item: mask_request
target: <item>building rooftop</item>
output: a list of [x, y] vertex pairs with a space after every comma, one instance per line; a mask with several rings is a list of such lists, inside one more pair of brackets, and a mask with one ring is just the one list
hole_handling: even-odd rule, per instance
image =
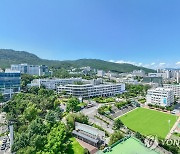
[[[77, 84], [69, 84], [64, 86], [67, 87], [102, 87], [103, 85], [103, 87], [107, 86], [108, 87], [109, 86], [122, 85], [122, 83], [113, 84], [115, 83], [101, 84], [96, 85], [84, 83], [79, 85]], [[58, 86], [61, 87], [65, 87], [62, 85]]]
[[158, 88], [151, 89], [148, 91], [172, 91], [172, 89], [165, 88], [161, 87], [156, 87]]
[[77, 130], [81, 130], [86, 132], [95, 136], [104, 136], [105, 138], [105, 132], [102, 131], [98, 129], [88, 125], [79, 123], [77, 122], [75, 122], [75, 129]]
[[83, 138], [88, 140], [92, 142], [97, 144], [99, 141], [98, 139], [95, 139], [83, 134], [84, 133], [81, 133], [75, 130], [74, 129], [72, 133]]
[[98, 151], [97, 154], [105, 154], [103, 153], [108, 154], [158, 154], [158, 153], [154, 151], [149, 149], [142, 143], [137, 139], [133, 137], [130, 137], [130, 138], [124, 141], [115, 143], [113, 147], [110, 148], [112, 149], [106, 152], [105, 151]]

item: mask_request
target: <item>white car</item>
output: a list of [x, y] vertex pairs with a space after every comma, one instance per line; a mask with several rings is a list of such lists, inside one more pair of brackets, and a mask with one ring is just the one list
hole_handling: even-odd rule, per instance
[[172, 110], [174, 111], [171, 111], [171, 114], [176, 114], [176, 110]]

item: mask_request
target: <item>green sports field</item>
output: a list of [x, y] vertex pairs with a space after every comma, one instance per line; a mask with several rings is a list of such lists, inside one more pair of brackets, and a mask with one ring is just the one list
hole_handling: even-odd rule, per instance
[[136, 139], [131, 137], [132, 138], [130, 138], [125, 141], [118, 144], [112, 148], [110, 152], [105, 152], [99, 151], [98, 154], [158, 154], [158, 153], [154, 151], [149, 149], [143, 145], [140, 141]]
[[161, 112], [147, 109], [143, 108], [139, 108], [121, 117], [120, 118], [123, 123], [130, 129], [134, 131], [138, 132], [144, 135], [156, 135], [160, 138], [165, 138], [167, 135], [169, 131], [169, 125], [168, 120], [170, 120], [170, 129], [171, 129], [176, 121], [177, 117], [173, 115], [168, 114]]

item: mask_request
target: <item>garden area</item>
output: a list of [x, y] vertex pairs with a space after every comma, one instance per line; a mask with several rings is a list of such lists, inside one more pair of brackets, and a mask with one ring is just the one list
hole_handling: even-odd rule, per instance
[[96, 101], [98, 103], [106, 103], [115, 102], [115, 99], [111, 97], [97, 97], [92, 100]]
[[127, 101], [125, 102], [120, 102], [115, 104], [115, 106], [119, 109], [123, 108], [123, 107], [131, 104], [131, 101]]
[[98, 108], [98, 113], [102, 115], [106, 115], [110, 114], [112, 110], [112, 106], [110, 105], [103, 105], [105, 106], [100, 106], [102, 107]]
[[142, 98], [138, 99], [138, 103], [139, 101], [142, 105], [143, 104], [146, 102], [146, 98]]
[[149, 104], [148, 103], [149, 108], [154, 109], [161, 110], [165, 112], [169, 111], [173, 111], [175, 106], [176, 105], [174, 105], [167, 107], [157, 105]]

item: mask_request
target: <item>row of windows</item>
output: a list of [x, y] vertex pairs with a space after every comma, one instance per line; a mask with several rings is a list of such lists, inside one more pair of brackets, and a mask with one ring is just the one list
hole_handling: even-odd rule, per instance
[[3, 77], [20, 77], [21, 76], [20, 73], [0, 73], [0, 78]]

